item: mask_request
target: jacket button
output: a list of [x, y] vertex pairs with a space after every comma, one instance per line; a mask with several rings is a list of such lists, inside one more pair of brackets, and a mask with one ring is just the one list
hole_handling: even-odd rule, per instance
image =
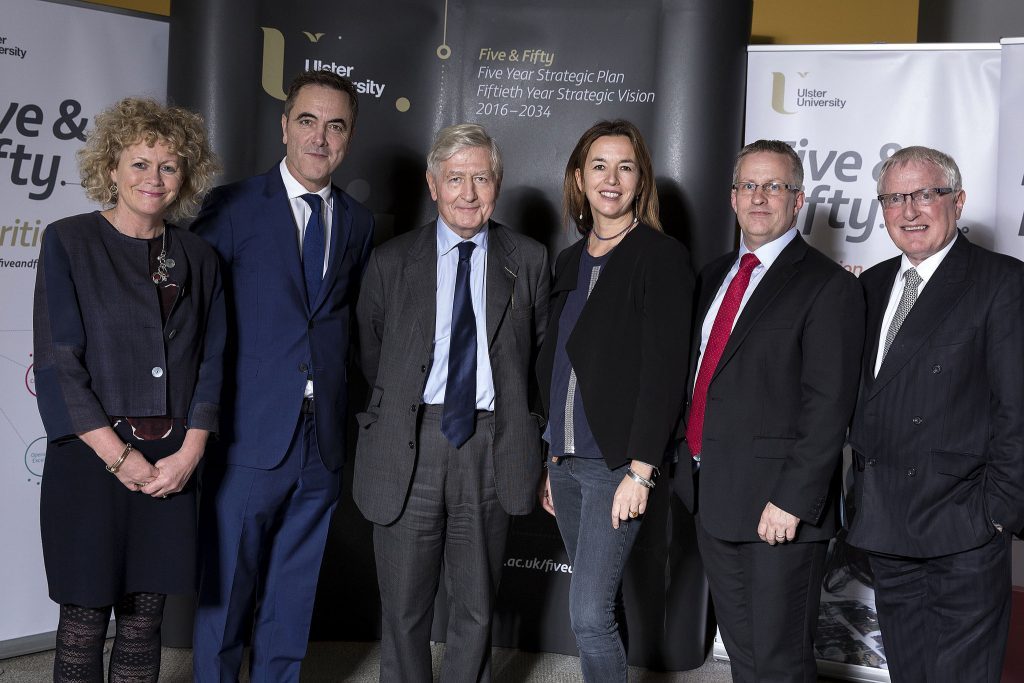
[[300, 372], [305, 373], [308, 371], [308, 366], [309, 365], [304, 362], [299, 364], [298, 368]]
[[425, 365], [421, 365], [421, 369], [420, 367], [421, 373], [425, 373], [427, 369], [427, 366]]
[[177, 330], [173, 329], [168, 332], [168, 338], [169, 340], [173, 339], [176, 335], [176, 331]]
[[416, 413], [418, 406], [415, 404], [414, 404], [410, 406], [410, 412]]
[[163, 376], [164, 372], [162, 368], [157, 366], [152, 368], [151, 373], [154, 378], [159, 378]]
[[915, 467], [911, 467], [906, 470], [906, 475], [909, 477], [913, 477], [916, 475], [917, 471]]
[[942, 371], [941, 365], [937, 364], [936, 364], [932, 366], [931, 371], [934, 374], [938, 374]]
[[409, 449], [414, 449], [415, 447], [415, 445], [413, 441], [409, 441], [408, 444]]
[[872, 467], [876, 465], [877, 461], [875, 458], [869, 458], [867, 461], [867, 465]]
[[923, 422], [923, 418], [919, 416], [914, 416], [912, 419], [913, 424], [917, 425], [921, 425]]

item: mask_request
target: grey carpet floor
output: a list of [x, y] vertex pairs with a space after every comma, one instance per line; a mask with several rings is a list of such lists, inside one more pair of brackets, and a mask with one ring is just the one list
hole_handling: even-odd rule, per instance
[[[302, 668], [302, 683], [376, 683], [379, 652], [379, 643], [312, 642]], [[495, 648], [492, 669], [494, 683], [581, 683], [578, 658], [564, 655], [531, 653]], [[630, 670], [630, 683], [727, 683], [731, 681], [728, 664], [709, 659], [701, 668], [686, 672], [667, 673], [651, 672], [636, 668]], [[51, 680], [53, 653], [49, 651], [0, 660], [0, 683], [44, 683]], [[160, 683], [190, 683], [192, 679], [191, 649], [163, 648]], [[433, 645], [435, 678], [438, 674], [443, 645]]]

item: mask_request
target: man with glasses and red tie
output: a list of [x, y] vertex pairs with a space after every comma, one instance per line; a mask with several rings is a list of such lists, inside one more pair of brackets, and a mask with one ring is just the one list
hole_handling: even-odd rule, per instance
[[731, 199], [741, 231], [739, 249], [712, 262], [700, 273], [689, 379], [685, 437], [673, 486], [695, 516], [698, 543], [711, 590], [717, 620], [729, 655], [734, 681], [817, 681], [813, 644], [827, 545], [837, 527], [841, 452], [856, 397], [858, 370], [864, 332], [864, 302], [857, 278], [802, 240], [794, 224], [804, 201], [802, 163], [792, 147], [781, 141], [759, 140], [742, 148], [736, 161]]
[[1011, 534], [1024, 520], [1024, 263], [973, 245], [956, 227], [966, 198], [956, 161], [942, 151], [912, 146], [895, 153], [881, 167], [877, 186], [886, 228], [902, 255], [876, 265], [860, 276], [867, 300], [867, 331], [859, 397], [849, 437], [854, 456], [854, 502], [847, 542], [868, 551], [875, 584], [875, 602], [892, 681], [999, 681], [1007, 642], [1011, 591]]

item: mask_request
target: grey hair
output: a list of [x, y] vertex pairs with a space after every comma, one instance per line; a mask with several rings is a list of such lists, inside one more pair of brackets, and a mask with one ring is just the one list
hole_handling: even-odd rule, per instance
[[934, 164], [943, 174], [946, 182], [957, 194], [962, 188], [962, 179], [960, 171], [954, 159], [947, 154], [938, 150], [922, 146], [910, 146], [897, 151], [884, 162], [880, 170], [877, 185], [877, 192], [881, 194], [885, 177], [888, 171], [895, 167], [903, 167], [913, 162]]
[[501, 153], [496, 141], [478, 124], [463, 123], [444, 128], [438, 134], [427, 157], [427, 168], [436, 179], [442, 163], [463, 149], [477, 147], [488, 149], [490, 157], [490, 169], [494, 176], [496, 185], [500, 188], [503, 172], [503, 167]]
[[791, 145], [783, 141], [759, 139], [743, 147], [737, 155], [733, 175], [733, 183], [739, 182], [738, 174], [741, 162], [746, 156], [757, 153], [772, 153], [786, 156], [791, 162], [793, 177], [796, 185], [802, 188], [803, 184], [804, 172], [801, 159]]

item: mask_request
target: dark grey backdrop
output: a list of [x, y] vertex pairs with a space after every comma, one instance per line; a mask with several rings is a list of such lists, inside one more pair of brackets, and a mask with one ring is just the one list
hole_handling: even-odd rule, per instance
[[[378, 242], [417, 226], [435, 216], [424, 181], [424, 158], [434, 134], [442, 127], [462, 121], [480, 122], [497, 138], [505, 156], [505, 179], [495, 218], [546, 243], [554, 254], [574, 239], [560, 223], [560, 186], [565, 162], [581, 131], [598, 119], [629, 117], [643, 130], [653, 155], [666, 230], [690, 248], [696, 268], [733, 247], [735, 231], [728, 193], [734, 155], [740, 144], [746, 55], [752, 9], [751, 0], [558, 0], [379, 0], [371, 3], [348, 0], [175, 0], [172, 7], [168, 91], [172, 101], [203, 112], [224, 167], [223, 182], [265, 171], [283, 157], [280, 123], [282, 102], [273, 95], [310, 61], [352, 67], [351, 79], [385, 85], [381, 97], [362, 95], [353, 144], [334, 181], [375, 211]], [[624, 580], [625, 629], [632, 664], [671, 671], [701, 666], [715, 632], [691, 519], [670, 494], [667, 480], [657, 488]], [[369, 526], [351, 504], [347, 466], [343, 500], [333, 524], [321, 577], [312, 638], [355, 640], [379, 637], [379, 605]], [[568, 574], [520, 567], [505, 568], [494, 633], [495, 645], [575, 654], [567, 616]], [[482, 97], [477, 88], [493, 81], [478, 76], [480, 66], [622, 73], [622, 83], [590, 83], [586, 88], [655, 92], [654, 102], [583, 103]], [[514, 520], [507, 556], [517, 559], [567, 562], [553, 519], [539, 512]], [[480, 60], [482, 48], [508, 52], [535, 49], [554, 55], [552, 64]], [[166, 619], [166, 641], [187, 646], [190, 627], [186, 608]], [[518, 110], [525, 102], [550, 106], [548, 116], [488, 115], [487, 103]], [[443, 639], [444, 601], [439, 596], [434, 635]], [[533, 84], [556, 88], [566, 83]]]

